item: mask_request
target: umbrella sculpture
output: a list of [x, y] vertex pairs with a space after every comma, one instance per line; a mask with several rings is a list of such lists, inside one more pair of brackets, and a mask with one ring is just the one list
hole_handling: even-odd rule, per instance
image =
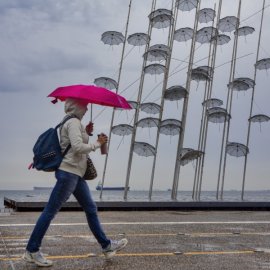
[[87, 103], [103, 105], [104, 106], [116, 107], [124, 109], [131, 109], [131, 107], [128, 103], [125, 98], [111, 91], [104, 88], [99, 87], [92, 85], [73, 85], [69, 86], [59, 87], [47, 96], [50, 97], [54, 97], [53, 103], [57, 102], [58, 99], [64, 101], [69, 98], [78, 99]]
[[142, 103], [140, 106], [141, 111], [142, 111], [149, 114], [158, 114], [160, 112], [161, 106], [155, 103], [148, 102], [150, 103]]
[[147, 143], [143, 142], [135, 142], [134, 145], [134, 152], [140, 156], [146, 156], [144, 157], [154, 156], [156, 152], [155, 148], [151, 145]]
[[204, 153], [204, 152], [197, 150], [193, 150], [193, 149], [189, 151], [188, 151], [181, 155], [180, 160], [180, 164], [183, 166], [196, 159], [200, 158]]
[[103, 87], [110, 90], [115, 89], [119, 88], [118, 87], [118, 85], [116, 81], [110, 78], [106, 77], [99, 77], [94, 80], [94, 84], [95, 84], [100, 87]]
[[191, 74], [191, 80], [194, 80], [198, 82], [202, 81], [206, 81], [210, 80], [210, 76], [209, 76], [208, 72], [207, 72], [204, 70], [192, 69]]
[[247, 82], [244, 81], [240, 79], [235, 79], [234, 81], [228, 84], [228, 85], [232, 90], [241, 91], [245, 91], [251, 88], [251, 85]]
[[255, 65], [256, 69], [261, 70], [268, 70], [270, 67], [270, 58], [264, 58], [266, 59], [262, 59], [258, 61], [257, 61]]
[[215, 10], [214, 10], [210, 8], [205, 8], [201, 10], [200, 9], [199, 14], [198, 21], [201, 23], [207, 23], [213, 21], [215, 17]]
[[196, 37], [196, 41], [202, 44], [209, 43], [211, 42], [212, 38], [216, 36], [218, 32], [216, 28], [212, 27], [205, 27], [197, 31]]
[[159, 61], [166, 60], [166, 59], [168, 55], [168, 53], [166, 51], [158, 49], [149, 49], [148, 51], [144, 53], [143, 57], [148, 61]]
[[238, 20], [237, 17], [233, 16], [228, 16], [226, 17], [225, 17], [221, 19], [220, 20], [218, 26], [218, 30], [220, 30], [222, 32], [231, 32], [236, 30]]
[[133, 127], [131, 125], [125, 124], [122, 124], [114, 126], [112, 128], [112, 133], [116, 135], [123, 136], [129, 135], [132, 134], [133, 130]]
[[172, 20], [173, 20], [172, 16], [172, 12], [169, 10], [163, 9], [159, 9], [157, 10], [152, 12], [149, 16], [150, 19], [152, 23], [152, 27], [160, 29], [165, 28], [170, 26]]
[[246, 156], [249, 152], [249, 151], [248, 147], [243, 144], [234, 142], [229, 142], [226, 147], [226, 151], [229, 155], [237, 157]]
[[167, 120], [163, 120], [161, 123], [160, 133], [166, 135], [174, 136], [179, 134], [181, 130], [181, 122], [179, 120], [173, 119], [165, 119]]
[[165, 51], [167, 53], [171, 52], [170, 51], [170, 49], [167, 45], [161, 44], [157, 44], [153, 45], [148, 49], [152, 50], [156, 49]]
[[261, 123], [270, 121], [270, 117], [266, 115], [262, 114], [256, 114], [258, 115], [254, 115], [248, 119], [250, 122], [254, 122], [254, 123], [258, 122], [260, 125], [260, 132], [261, 130]]
[[179, 99], [185, 98], [188, 93], [186, 89], [183, 87], [179, 85], [176, 85], [169, 88], [170, 89], [165, 90], [164, 99], [172, 101], [181, 100]]
[[196, 71], [200, 71], [206, 74], [210, 77], [212, 77], [213, 72], [213, 68], [209, 66], [200, 66], [194, 69]]
[[249, 121], [252, 122], [258, 122], [260, 123], [270, 121], [270, 117], [266, 115], [262, 114], [258, 114], [256, 115], [255, 115], [249, 118]]
[[136, 33], [129, 35], [127, 39], [127, 41], [130, 45], [137, 46], [143, 46], [147, 44], [149, 42], [150, 38], [148, 34], [142, 33]]
[[176, 4], [177, 4], [178, 9], [180, 9], [182, 11], [190, 11], [195, 8], [196, 8], [198, 4], [198, 0], [177, 0]]
[[181, 28], [175, 31], [174, 36], [174, 40], [175, 40], [179, 42], [185, 42], [192, 39], [193, 35], [194, 32], [192, 28], [186, 27], [185, 28]]
[[232, 117], [227, 113], [226, 109], [225, 109], [218, 107], [212, 107], [207, 110], [207, 117], [209, 122], [216, 123], [224, 123], [224, 122], [229, 120]]
[[212, 42], [216, 40], [217, 40], [217, 45], [220, 45], [221, 46], [230, 42], [231, 38], [228, 36], [224, 34], [220, 34], [218, 35], [213, 37], [211, 41]]
[[240, 27], [238, 30], [238, 31], [235, 32], [235, 34], [238, 33], [238, 36], [246, 36], [253, 33], [255, 30], [253, 27], [245, 26], [244, 27]]
[[237, 78], [237, 80], [242, 81], [248, 84], [250, 88], [253, 88], [255, 85], [255, 81], [252, 79], [245, 77], [240, 77], [242, 78]]
[[180, 121], [176, 119], [166, 119], [161, 122], [161, 126], [171, 124], [171, 125], [175, 125], [181, 127], [182, 124], [181, 121]]
[[158, 118], [146, 117], [148, 118], [144, 118], [138, 121], [137, 124], [138, 127], [145, 128], [157, 127], [159, 123], [159, 119]]
[[101, 40], [102, 40], [104, 44], [113, 45], [118, 45], [124, 42], [125, 39], [122, 33], [115, 31], [107, 31], [102, 34]]
[[167, 9], [157, 9], [150, 13], [149, 18], [152, 19], [156, 17], [157, 16], [161, 15], [165, 15], [172, 16], [172, 11]]
[[219, 99], [213, 98], [212, 98], [205, 100], [202, 104], [202, 105], [208, 107], [206, 108], [218, 107], [216, 106], [221, 106], [223, 105], [223, 101]]
[[145, 73], [152, 75], [154, 75], [161, 74], [165, 72], [165, 66], [160, 64], [153, 64], [146, 66], [144, 69]]

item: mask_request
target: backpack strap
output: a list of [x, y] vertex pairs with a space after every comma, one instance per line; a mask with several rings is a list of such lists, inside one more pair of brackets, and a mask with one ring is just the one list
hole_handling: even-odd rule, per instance
[[[63, 121], [56, 126], [55, 129], [59, 129], [58, 128], [63, 126], [65, 123], [66, 122], [70, 119], [73, 118], [79, 118], [74, 115], [67, 115], [63, 120]], [[71, 147], [71, 144], [69, 144], [65, 149], [63, 153], [62, 152], [62, 157], [63, 157], [67, 154]]]

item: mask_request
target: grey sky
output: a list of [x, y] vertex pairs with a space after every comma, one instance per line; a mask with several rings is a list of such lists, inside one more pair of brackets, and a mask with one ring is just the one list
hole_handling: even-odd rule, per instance
[[[0, 117], [1, 121], [0, 160], [0, 189], [30, 189], [34, 186], [51, 186], [55, 180], [53, 174], [26, 170], [32, 158], [32, 147], [39, 134], [49, 127], [56, 125], [64, 115], [62, 103], [52, 104], [46, 96], [58, 86], [74, 84], [91, 84], [96, 77], [105, 76], [117, 79], [118, 66], [121, 54], [121, 46], [110, 47], [100, 42], [101, 34], [106, 31], [111, 30], [124, 32], [129, 0], [46, 0], [1, 0], [0, 5], [0, 30], [1, 34], [0, 45]], [[257, 124], [252, 125], [250, 149], [247, 174], [247, 189], [270, 189], [269, 146], [269, 122], [261, 125]], [[161, 135], [154, 188], [159, 189], [171, 188], [177, 143], [177, 138]], [[260, 20], [260, 13], [243, 22], [241, 26], [251, 26], [256, 29], [255, 33], [239, 41], [238, 56], [252, 54], [237, 61], [236, 77], [253, 77]], [[130, 138], [130, 136], [121, 141], [121, 137], [113, 136], [106, 180], [107, 185], [124, 185]], [[209, 190], [215, 190], [222, 130], [222, 126], [210, 124], [209, 129], [203, 188]], [[184, 146], [197, 148], [204, 87], [203, 82], [198, 85], [192, 81], [191, 95]], [[245, 143], [251, 91], [234, 95], [230, 137], [230, 141]], [[138, 48], [127, 45], [126, 52], [130, 54], [125, 58], [120, 86], [120, 92], [140, 77], [144, 47]], [[134, 154], [130, 183], [132, 189], [148, 189], [153, 158], [142, 158]], [[147, 31], [151, 0], [133, 0], [128, 34]], [[270, 99], [269, 84], [270, 76], [264, 71], [259, 71], [257, 77], [254, 114], [263, 113], [269, 115], [269, 103]], [[225, 189], [240, 189], [243, 169], [243, 158], [238, 159], [228, 156]], [[230, 64], [216, 69], [214, 81], [213, 97], [226, 100]], [[162, 76], [152, 76], [146, 75], [143, 100], [160, 102], [160, 86], [146, 99], [145, 98], [158, 83], [162, 80]], [[100, 115], [102, 108], [95, 106], [94, 111], [96, 134], [101, 131], [108, 132], [111, 109], [107, 109]], [[270, 32], [268, 26], [270, 22], [270, 7], [265, 12], [260, 58], [269, 57]], [[189, 55], [190, 43], [174, 43], [173, 57], [178, 60], [172, 60], [171, 70], [175, 69]], [[181, 168], [180, 189], [191, 190], [193, 183], [194, 167], [190, 164]], [[242, 21], [261, 9], [263, 1], [242, 0]], [[180, 119], [182, 102], [165, 102], [164, 117]], [[232, 41], [228, 44], [218, 48], [216, 65], [218, 66], [230, 60], [232, 51]], [[194, 12], [179, 12], [177, 27], [193, 27], [194, 19]], [[221, 17], [237, 14], [238, 0], [224, 0]], [[156, 133], [155, 129], [149, 131], [138, 129], [137, 140], [154, 144]], [[186, 65], [182, 63], [183, 70], [169, 78], [168, 86], [179, 84], [185, 86]], [[168, 29], [154, 29], [151, 44], [166, 43]], [[128, 123], [132, 120], [133, 112], [117, 112], [115, 123]], [[195, 62], [208, 56], [208, 45], [197, 46]], [[137, 99], [138, 82], [122, 93], [128, 99]], [[98, 152], [91, 155], [101, 176], [104, 159]], [[170, 8], [172, 0], [157, 0], [158, 8]], [[214, 8], [215, 0], [202, 0], [202, 7]], [[206, 59], [196, 65], [207, 65]], [[97, 180], [89, 185], [96, 186]], [[266, 6], [270, 5], [270, 1], [266, 0]], [[147, 115], [141, 113], [140, 118]], [[85, 122], [90, 118], [87, 114]], [[202, 23], [199, 28], [206, 26]]]

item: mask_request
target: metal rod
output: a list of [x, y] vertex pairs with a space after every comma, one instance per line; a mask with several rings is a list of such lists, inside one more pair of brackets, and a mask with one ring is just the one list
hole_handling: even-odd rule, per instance
[[[123, 44], [121, 58], [118, 75], [118, 78], [116, 92], [117, 94], [119, 90], [120, 79], [121, 81], [122, 68], [123, 64], [124, 56], [126, 45], [128, 29], [130, 17], [131, 8], [132, 4], [132, 0], [130, 0], [129, 4], [127, 20], [125, 30], [125, 36]], [[115, 113], [115, 109], [114, 107], [112, 114], [111, 122], [110, 125], [110, 129], [108, 139], [108, 153], [106, 154], [103, 172], [102, 180], [101, 185], [100, 198], [102, 198], [104, 182], [105, 182], [105, 178], [107, 165], [109, 154], [109, 149], [111, 140], [111, 136], [114, 119]]]
[[[260, 48], [262, 31], [264, 15], [265, 7], [265, 0], [263, 0], [263, 5], [261, 17], [260, 31], [259, 34], [257, 50], [256, 60], [256, 64], [259, 58]], [[247, 160], [248, 152], [245, 156], [244, 165], [243, 178], [242, 185], [241, 200], [244, 200], [245, 182], [246, 176]], [[254, 100], [255, 91], [256, 83], [252, 89], [252, 93], [249, 118], [250, 119], [251, 115], [252, 117]], [[251, 125], [251, 121], [248, 121], [248, 129], [246, 146], [249, 147], [250, 135]], [[257, 74], [257, 70], [255, 67], [254, 72], [254, 82], [256, 82]]]
[[[225, 134], [227, 126], [227, 121], [225, 120], [223, 125], [222, 138], [221, 149], [220, 153], [220, 157], [219, 166], [217, 184], [216, 197], [217, 201], [219, 199], [220, 185], [220, 181], [223, 157], [224, 147]], [[234, 40], [232, 56], [230, 70], [229, 82], [233, 81], [232, 80], [232, 76], [234, 63], [234, 59], [236, 46], [236, 35], [234, 35]], [[226, 111], [228, 112], [229, 101], [230, 97], [230, 90], [229, 88], [227, 92], [226, 105]], [[229, 119], [228, 120], [229, 122]]]
[[[213, 48], [213, 52], [210, 66], [212, 71], [212, 79], [210, 82], [207, 95], [207, 100], [211, 98], [212, 94], [215, 68], [217, 51], [217, 39], [215, 39], [214, 42]], [[199, 189], [197, 197], [198, 200], [200, 200], [201, 191], [203, 175], [204, 165], [205, 158], [205, 154], [204, 154], [201, 159], [201, 163], [198, 180], [199, 182]], [[205, 153], [206, 151], [206, 146], [208, 130], [208, 124], [207, 111], [207, 107], [205, 110], [205, 122], [204, 137], [202, 143], [202, 147], [201, 151]], [[222, 4], [222, 0], [220, 0], [219, 3], [217, 19], [216, 24], [216, 28], [218, 28], [219, 23], [221, 14]]]
[[[196, 158], [196, 165], [195, 169], [193, 186], [192, 199], [193, 199], [198, 196], [197, 193], [199, 184], [198, 181], [200, 173], [201, 163], [201, 158], [200, 156], [197, 160]], [[200, 131], [199, 135], [198, 148], [196, 149], [201, 150], [202, 148], [202, 143], [204, 138], [205, 124], [206, 106], [203, 105], [202, 107], [201, 120]], [[211, 52], [212, 52], [212, 42], [210, 41], [208, 57], [208, 67], [212, 61], [213, 55]], [[208, 94], [209, 90], [210, 82], [206, 81], [205, 86], [204, 96], [203, 100], [206, 101], [207, 99]], [[215, 11], [216, 9], [216, 4], [215, 2], [214, 9]], [[214, 21], [213, 19], [212, 27], [214, 27]]]
[[187, 115], [189, 96], [190, 87], [191, 83], [191, 72], [193, 64], [195, 51], [196, 39], [196, 35], [198, 27], [198, 21], [199, 13], [201, 2], [201, 0], [199, 0], [198, 3], [196, 10], [195, 20], [194, 25], [194, 34], [192, 40], [190, 56], [188, 70], [187, 76], [186, 85], [187, 94], [184, 100], [182, 111], [182, 121], [181, 119], [182, 125], [182, 132], [180, 132], [179, 137], [177, 151], [175, 166], [173, 182], [171, 196], [172, 199], [175, 200], [177, 199], [177, 193], [179, 181], [180, 169], [180, 157], [181, 151], [183, 147], [185, 128]]
[[[223, 165], [223, 169], [221, 187], [221, 192], [220, 197], [222, 201], [223, 199], [223, 195], [225, 178], [226, 166], [227, 157], [226, 148], [228, 142], [230, 127], [230, 119], [228, 119], [228, 124], [226, 134], [225, 147]], [[235, 37], [236, 41], [235, 52], [233, 63], [234, 62], [233, 68], [232, 79], [230, 82], [232, 82], [234, 81], [236, 65], [237, 54], [238, 44], [238, 37], [239, 39], [238, 31], [240, 22], [241, 4], [241, 0], [239, 0], [239, 6], [237, 18], [237, 24]], [[231, 114], [233, 98], [233, 88], [229, 86], [228, 87], [228, 91], [232, 93], [231, 94], [229, 104], [229, 109], [228, 113]]]
[[[139, 114], [139, 105], [141, 101], [142, 94], [144, 83], [145, 74], [144, 69], [146, 65], [146, 59], [145, 57], [143, 63], [142, 68], [141, 75], [139, 88], [137, 100], [137, 106], [135, 111], [133, 129], [130, 147], [128, 163], [126, 179], [125, 185], [124, 196], [124, 200], [128, 199], [127, 198], [127, 195], [129, 188], [130, 175], [133, 156], [134, 146], [136, 135], [137, 129], [137, 125]], [[145, 54], [148, 50], [151, 38], [152, 28], [152, 23], [150, 19], [149, 18], [149, 22], [148, 31], [149, 41], [146, 45], [145, 50]], [[151, 11], [152, 13], [155, 9], [156, 5], [156, 0], [153, 0], [152, 3]]]
[[168, 37], [169, 56], [166, 58], [165, 71], [162, 90], [161, 99], [159, 118], [159, 122], [157, 128], [156, 142], [155, 145], [156, 152], [154, 156], [153, 164], [152, 169], [150, 184], [148, 197], [150, 201], [152, 197], [153, 186], [155, 173], [155, 168], [157, 155], [157, 151], [159, 142], [160, 131], [162, 116], [163, 116], [164, 102], [165, 102], [164, 97], [165, 91], [167, 87], [169, 75], [170, 65], [174, 39], [174, 34], [176, 26], [178, 14], [177, 10], [178, 10], [177, 6], [177, 2], [176, 1], [174, 6], [174, 0], [172, 0], [172, 9], [173, 15], [172, 17], [174, 21], [173, 24], [171, 22]]

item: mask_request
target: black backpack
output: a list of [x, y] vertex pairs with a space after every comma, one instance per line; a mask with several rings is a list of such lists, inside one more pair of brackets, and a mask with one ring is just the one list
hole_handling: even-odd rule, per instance
[[46, 172], [50, 172], [54, 171], [58, 169], [64, 157], [72, 146], [69, 144], [62, 154], [61, 147], [59, 142], [58, 133], [58, 128], [62, 126], [68, 120], [76, 116], [69, 116], [65, 117], [63, 121], [54, 128], [49, 129], [40, 135], [33, 148], [34, 157], [33, 162], [29, 167], [29, 169], [34, 168], [38, 170], [42, 170]]

